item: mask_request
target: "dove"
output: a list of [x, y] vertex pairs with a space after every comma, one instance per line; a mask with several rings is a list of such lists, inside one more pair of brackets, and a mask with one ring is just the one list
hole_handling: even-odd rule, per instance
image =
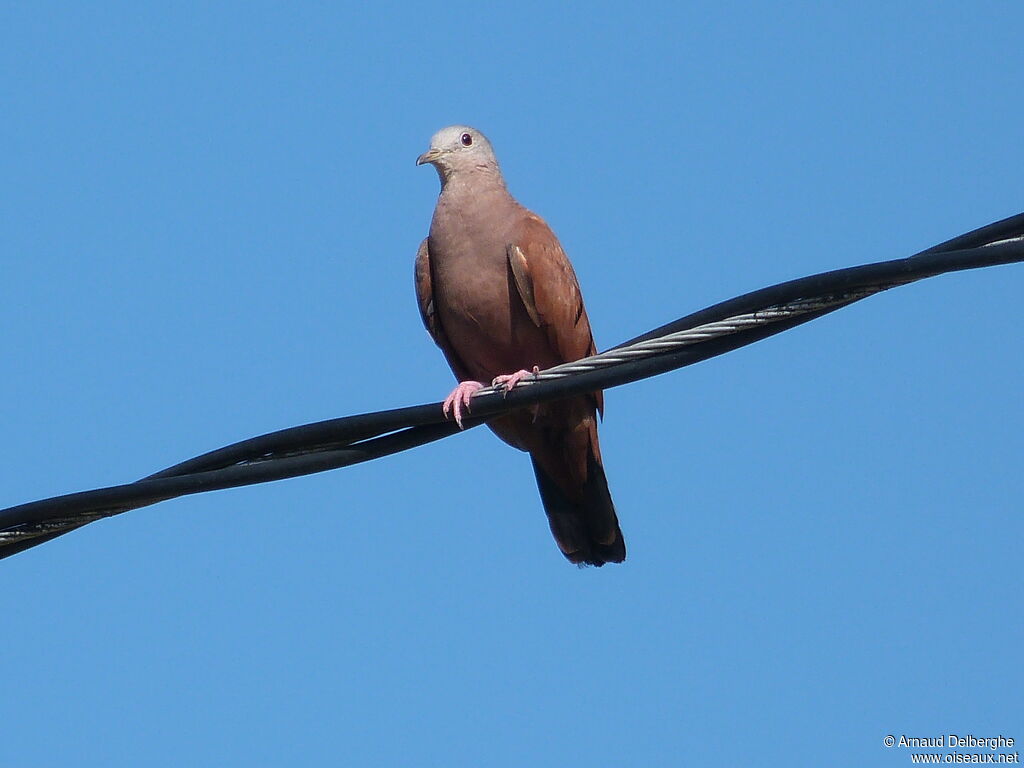
[[[422, 321], [460, 382], [443, 403], [443, 411], [460, 425], [474, 393], [488, 382], [509, 390], [539, 370], [594, 354], [596, 348], [575, 272], [558, 240], [544, 220], [518, 203], [509, 192], [490, 141], [475, 128], [458, 125], [442, 129], [432, 137], [429, 149], [417, 158], [416, 165], [433, 164], [442, 184], [427, 237], [419, 246], [415, 266], [416, 292]], [[487, 423], [505, 443], [529, 453], [549, 526], [559, 549], [571, 563], [596, 566], [625, 560], [625, 546], [604, 471], [598, 438], [598, 414], [604, 415], [601, 391], [514, 410]]]

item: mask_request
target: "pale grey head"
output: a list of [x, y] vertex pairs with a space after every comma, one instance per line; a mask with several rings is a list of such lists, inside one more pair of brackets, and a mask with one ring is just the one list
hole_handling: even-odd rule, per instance
[[431, 139], [430, 148], [417, 158], [416, 165], [434, 164], [443, 184], [454, 176], [480, 172], [497, 175], [500, 179], [500, 172], [497, 160], [489, 140], [479, 130], [463, 125], [454, 125], [439, 130]]

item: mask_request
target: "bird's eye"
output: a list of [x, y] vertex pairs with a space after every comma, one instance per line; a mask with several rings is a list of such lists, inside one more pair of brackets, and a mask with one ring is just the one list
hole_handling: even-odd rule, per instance
[[467, 147], [471, 146], [473, 141], [472, 136], [468, 133], [463, 133], [461, 136], [461, 141], [462, 145]]

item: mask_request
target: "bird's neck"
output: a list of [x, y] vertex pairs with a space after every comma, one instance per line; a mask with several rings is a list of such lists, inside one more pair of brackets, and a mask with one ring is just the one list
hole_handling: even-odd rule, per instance
[[500, 175], [485, 177], [479, 174], [471, 175], [459, 172], [450, 176], [443, 186], [435, 208], [430, 230], [432, 258], [444, 259], [449, 262], [464, 250], [459, 242], [472, 242], [477, 244], [495, 239], [496, 251], [504, 260], [505, 232], [497, 231], [509, 221], [509, 213], [519, 209], [519, 205], [509, 193]]
[[442, 184], [441, 195], [449, 197], [453, 196], [460, 197], [466, 194], [475, 195], [482, 193], [508, 193], [506, 184], [499, 168], [488, 166], [477, 166], [456, 170], [439, 169]]

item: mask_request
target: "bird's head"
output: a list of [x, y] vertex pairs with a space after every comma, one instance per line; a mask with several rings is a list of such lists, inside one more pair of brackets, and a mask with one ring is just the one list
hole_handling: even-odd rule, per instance
[[500, 174], [496, 157], [489, 141], [479, 130], [463, 125], [453, 125], [438, 131], [431, 139], [430, 148], [417, 158], [416, 165], [433, 164], [444, 184], [454, 175], [478, 171], [482, 171]]

